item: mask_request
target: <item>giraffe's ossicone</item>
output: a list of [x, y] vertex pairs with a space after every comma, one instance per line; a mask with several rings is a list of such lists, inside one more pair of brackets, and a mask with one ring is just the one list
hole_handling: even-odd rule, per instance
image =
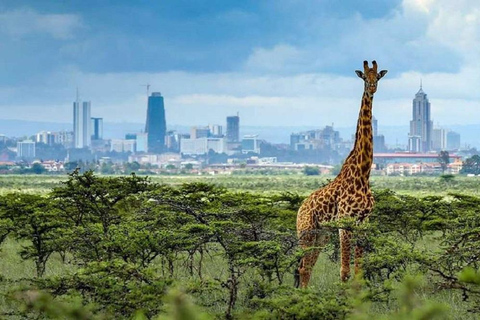
[[[356, 74], [364, 81], [364, 88], [358, 120], [354, 147], [346, 159], [337, 177], [326, 186], [315, 191], [302, 203], [297, 215], [297, 234], [300, 246], [305, 249], [305, 253], [300, 262], [296, 275], [296, 286], [306, 287], [309, 282], [312, 270], [316, 262], [321, 249], [329, 239], [321, 230], [322, 223], [333, 221], [347, 217], [355, 218], [359, 222], [365, 221], [371, 213], [374, 204], [374, 200], [369, 185], [370, 172], [373, 161], [372, 107], [373, 97], [377, 89], [377, 82], [387, 73], [386, 69], [378, 72], [376, 60], [372, 62], [372, 68], [368, 67], [368, 62], [364, 60], [364, 72], [357, 70]], [[352, 232], [340, 229], [340, 241], [341, 261], [340, 276], [342, 281], [349, 279]], [[359, 244], [355, 249], [355, 273], [359, 272], [363, 249]]]

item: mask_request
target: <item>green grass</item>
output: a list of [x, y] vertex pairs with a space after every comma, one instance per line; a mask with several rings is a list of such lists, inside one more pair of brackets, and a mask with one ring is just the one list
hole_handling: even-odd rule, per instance
[[[294, 175], [285, 176], [279, 175], [204, 175], [200, 176], [192, 175], [173, 175], [171, 176], [151, 176], [152, 181], [172, 185], [178, 185], [191, 182], [199, 182], [212, 183], [232, 190], [251, 191], [265, 193], [294, 192], [306, 196], [311, 192], [335, 177], [331, 176], [316, 176]], [[449, 193], [454, 192], [472, 195], [480, 195], [480, 177], [457, 176], [449, 183], [442, 182], [439, 177], [421, 177], [413, 176], [409, 177], [377, 176], [372, 176], [370, 180], [373, 189], [391, 189], [400, 194], [407, 194], [416, 196], [439, 195], [445, 196]], [[53, 176], [43, 175], [0, 175], [0, 194], [15, 191], [19, 192], [44, 194], [67, 179], [66, 175], [57, 175]]]

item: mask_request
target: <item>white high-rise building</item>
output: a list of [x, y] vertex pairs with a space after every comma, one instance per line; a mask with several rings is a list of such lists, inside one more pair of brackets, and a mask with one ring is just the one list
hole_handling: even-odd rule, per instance
[[222, 131], [222, 127], [221, 125], [209, 124], [210, 135], [218, 137], [222, 136], [223, 132]]
[[17, 142], [17, 158], [30, 160], [34, 158], [35, 156], [35, 142], [31, 140], [24, 140], [26, 141]]
[[77, 97], [77, 101], [73, 102], [73, 110], [74, 132], [74, 147], [79, 148], [90, 147], [91, 143], [91, 102], [84, 102], [81, 104]]
[[[422, 85], [416, 94], [412, 104], [412, 119], [410, 122], [409, 147], [409, 151], [414, 152], [429, 152], [432, 148], [432, 135], [433, 123], [431, 120], [431, 106], [426, 94], [422, 91]], [[420, 140], [416, 141], [418, 137]]]
[[36, 142], [39, 143], [43, 143], [49, 145], [53, 145], [55, 142], [55, 135], [50, 132], [44, 131], [42, 131], [36, 134]]
[[433, 128], [432, 145], [432, 149], [436, 151], [442, 151], [447, 150], [447, 136], [448, 130], [441, 128], [435, 128], [434, 130]]

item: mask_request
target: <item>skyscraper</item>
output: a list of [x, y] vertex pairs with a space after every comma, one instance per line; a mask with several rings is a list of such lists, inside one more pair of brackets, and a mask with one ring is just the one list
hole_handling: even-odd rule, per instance
[[457, 150], [459, 149], [461, 145], [460, 134], [456, 132], [452, 131], [449, 131], [447, 134], [447, 149], [450, 150]]
[[422, 85], [420, 85], [420, 89], [416, 94], [413, 100], [412, 119], [410, 122], [409, 145], [409, 151], [414, 152], [429, 152], [432, 148], [432, 133], [433, 123], [431, 120], [431, 106], [426, 95], [422, 89]]
[[74, 148], [80, 148], [89, 147], [91, 144], [91, 116], [90, 118], [91, 110], [91, 102], [84, 102], [81, 104], [77, 96], [77, 100], [73, 104], [73, 111], [74, 133]]
[[378, 135], [378, 121], [375, 117], [374, 115], [372, 118], [372, 123], [373, 135], [374, 137]]
[[439, 151], [443, 151], [447, 149], [447, 130], [442, 128], [434, 128], [432, 131], [432, 150]]
[[164, 100], [160, 92], [152, 92], [151, 96], [148, 99], [148, 104], [146, 126], [145, 131], [148, 135], [148, 152], [155, 153], [162, 153], [165, 149], [165, 143], [166, 125], [164, 104]]
[[236, 116], [228, 116], [226, 120], [227, 120], [227, 130], [226, 134], [227, 138], [227, 142], [238, 142], [240, 141], [239, 136], [240, 138], [239, 129], [239, 117], [238, 115]]
[[91, 118], [92, 132], [92, 140], [99, 140], [103, 139], [103, 118]]

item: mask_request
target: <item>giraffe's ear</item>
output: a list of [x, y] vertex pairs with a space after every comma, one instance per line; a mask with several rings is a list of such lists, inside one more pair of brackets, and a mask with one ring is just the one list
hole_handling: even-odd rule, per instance
[[363, 79], [364, 80], [365, 80], [365, 76], [363, 72], [359, 70], [355, 70], [355, 72], [359, 78]]
[[387, 70], [384, 70], [380, 71], [377, 75], [377, 80], [381, 79], [388, 71]]

